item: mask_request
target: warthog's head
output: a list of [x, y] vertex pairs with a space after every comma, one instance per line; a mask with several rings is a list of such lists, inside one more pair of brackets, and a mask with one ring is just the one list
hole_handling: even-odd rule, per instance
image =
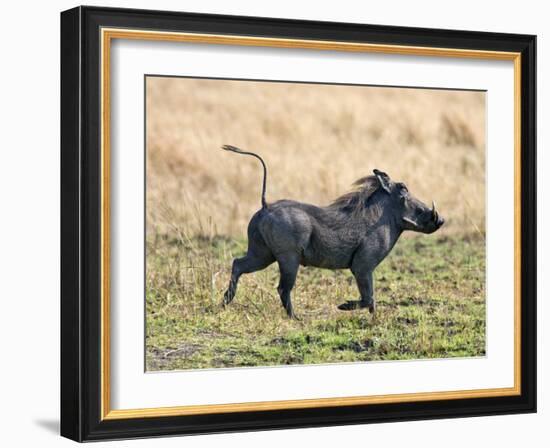
[[393, 182], [387, 174], [376, 169], [373, 171], [380, 183], [380, 187], [389, 195], [391, 207], [396, 218], [404, 230], [410, 230], [425, 233], [433, 233], [443, 225], [445, 221], [437, 212], [433, 200], [431, 208], [413, 196], [411, 194], [405, 184], [400, 182]]

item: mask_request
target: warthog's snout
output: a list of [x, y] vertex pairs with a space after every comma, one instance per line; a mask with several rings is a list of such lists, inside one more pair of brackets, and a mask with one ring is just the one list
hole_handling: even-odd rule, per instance
[[432, 201], [432, 205], [431, 214], [432, 221], [435, 228], [432, 230], [434, 231], [438, 230], [445, 222], [444, 218], [440, 216], [435, 207], [435, 203], [436, 202]]

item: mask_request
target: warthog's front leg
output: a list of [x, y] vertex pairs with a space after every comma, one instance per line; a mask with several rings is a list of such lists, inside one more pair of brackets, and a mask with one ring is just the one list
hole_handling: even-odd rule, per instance
[[350, 300], [338, 306], [339, 310], [351, 310], [364, 308], [368, 308], [370, 313], [374, 313], [376, 305], [373, 295], [374, 287], [373, 273], [372, 270], [352, 269], [354, 275], [360, 292], [361, 298], [360, 300]]

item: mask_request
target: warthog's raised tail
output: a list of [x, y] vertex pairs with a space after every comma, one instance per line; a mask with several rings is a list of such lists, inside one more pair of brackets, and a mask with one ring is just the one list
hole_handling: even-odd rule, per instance
[[241, 149], [231, 145], [222, 145], [222, 149], [240, 154], [249, 155], [259, 159], [263, 167], [264, 176], [263, 177], [262, 194], [261, 198], [262, 208], [266, 208], [267, 204], [265, 198], [266, 189], [267, 173], [267, 169], [264, 160], [258, 155], [254, 153], [241, 150]]

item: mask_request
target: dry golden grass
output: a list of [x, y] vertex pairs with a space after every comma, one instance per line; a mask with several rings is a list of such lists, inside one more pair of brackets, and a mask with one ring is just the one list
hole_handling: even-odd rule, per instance
[[474, 92], [368, 87], [187, 79], [148, 77], [147, 82], [147, 235], [175, 234], [181, 237], [224, 235], [244, 237], [249, 218], [259, 208], [262, 172], [257, 160], [219, 150], [222, 144], [230, 144], [261, 154], [268, 165], [268, 202], [286, 198], [323, 205], [347, 191], [353, 181], [377, 168], [388, 172], [393, 179], [404, 181], [414, 195], [428, 203], [434, 198], [447, 223], [439, 232], [447, 234], [485, 234], [485, 93]]

